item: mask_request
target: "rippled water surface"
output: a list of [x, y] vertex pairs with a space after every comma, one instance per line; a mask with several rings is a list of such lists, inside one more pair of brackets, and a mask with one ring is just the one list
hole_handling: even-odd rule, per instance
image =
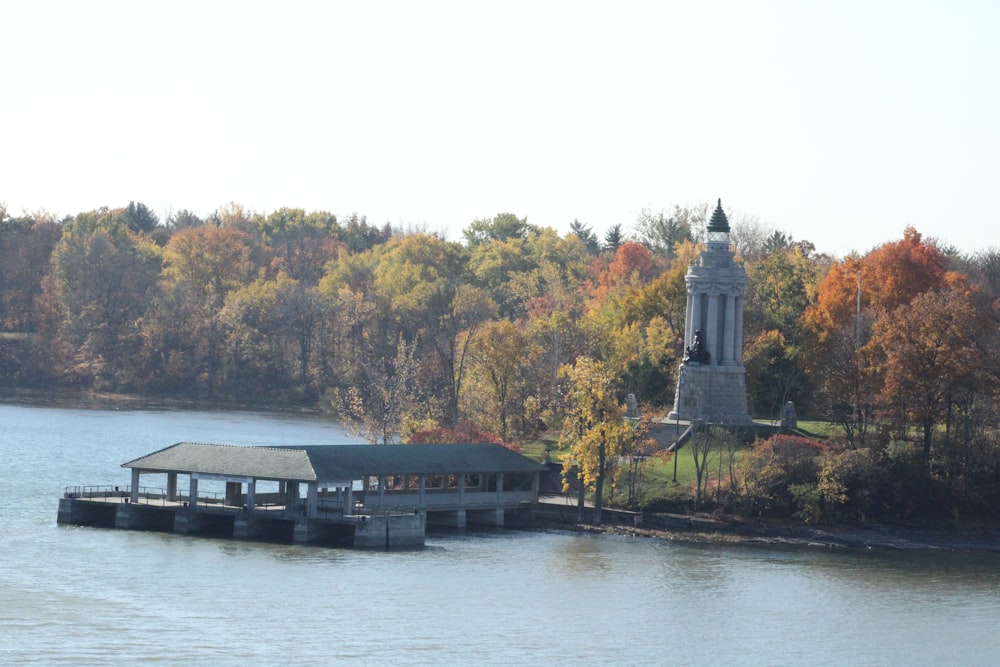
[[129, 484], [123, 462], [182, 440], [239, 444], [319, 444], [352, 442], [337, 425], [319, 419], [229, 412], [123, 412], [20, 407], [0, 405], [0, 495], [5, 536], [0, 559], [0, 664], [83, 665], [87, 664], [240, 665], [410, 664], [661, 665], [747, 664], [764, 665], [969, 665], [1000, 664], [1000, 558], [957, 554], [796, 550], [684, 545], [650, 539], [509, 531], [430, 537], [423, 551], [383, 553], [281, 545], [55, 525], [57, 502], [66, 484]]

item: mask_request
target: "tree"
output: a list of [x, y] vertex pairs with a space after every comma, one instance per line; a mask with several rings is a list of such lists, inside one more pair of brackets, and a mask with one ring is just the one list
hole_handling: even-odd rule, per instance
[[36, 300], [41, 296], [43, 280], [49, 271], [51, 255], [62, 234], [62, 227], [46, 213], [40, 212], [33, 215], [13, 219], [0, 217], [0, 326], [10, 331], [33, 332], [37, 327], [34, 306]]
[[175, 233], [162, 251], [165, 264], [160, 294], [153, 319], [147, 332], [147, 355], [154, 368], [162, 369], [161, 381], [168, 386], [202, 386], [210, 394], [214, 393], [222, 366], [220, 354], [224, 333], [220, 325], [220, 314], [228, 294], [249, 284], [257, 268], [252, 261], [253, 250], [251, 236], [235, 227], [205, 226], [188, 228]]
[[694, 207], [684, 208], [675, 205], [672, 215], [663, 210], [655, 212], [645, 208], [641, 211], [636, 222], [636, 237], [654, 253], [664, 258], [673, 258], [676, 244], [685, 241], [697, 241], [701, 239], [709, 211], [709, 204], [702, 204]]
[[62, 316], [62, 334], [75, 351], [75, 362], [70, 372], [89, 385], [96, 384], [113, 388], [125, 380], [124, 369], [141, 343], [140, 323], [150, 300], [150, 295], [159, 273], [161, 259], [159, 248], [129, 233], [119, 211], [100, 210], [80, 215], [65, 229], [53, 253], [52, 280], [50, 284]]
[[125, 223], [130, 230], [137, 233], [150, 233], [156, 228], [159, 223], [158, 216], [154, 213], [144, 204], [139, 202], [130, 201], [124, 210], [124, 217]]
[[[883, 244], [863, 257], [852, 256], [833, 264], [819, 285], [815, 302], [806, 309], [802, 319], [803, 365], [825, 403], [827, 413], [844, 424], [849, 438], [864, 435], [871, 415], [869, 408], [877, 403], [882, 369], [867, 342], [868, 322], [874, 325], [924, 292], [964, 286], [965, 278], [948, 270], [948, 260], [933, 243], [925, 241], [915, 229], [907, 227], [901, 240]], [[845, 401], [846, 396], [852, 397], [849, 405]]]
[[520, 280], [538, 266], [529, 253], [526, 241], [519, 239], [497, 239], [476, 246], [471, 250], [468, 265], [478, 284], [484, 288], [498, 305], [500, 315], [509, 318], [515, 318], [524, 314], [525, 304], [524, 294], [517, 289]]
[[601, 520], [605, 479], [617, 473], [617, 463], [630, 436], [630, 427], [625, 421], [625, 409], [618, 400], [615, 374], [604, 365], [588, 357], [579, 357], [572, 366], [563, 366], [559, 374], [567, 380], [565, 395], [566, 412], [559, 443], [570, 448], [569, 457], [576, 466], [582, 483], [581, 496], [584, 486], [594, 490], [594, 522], [599, 525]]
[[347, 418], [356, 431], [373, 444], [387, 444], [397, 441], [402, 432], [404, 420], [412, 413], [414, 405], [420, 398], [416, 390], [416, 377], [418, 365], [414, 355], [416, 344], [409, 344], [401, 337], [396, 348], [395, 356], [376, 359], [360, 366], [361, 375], [358, 382], [347, 389], [342, 396], [339, 404], [334, 404]]
[[262, 278], [227, 295], [221, 321], [226, 325], [229, 342], [227, 349], [233, 362], [226, 367], [227, 383], [236, 391], [252, 390], [256, 395], [268, 395], [295, 384], [302, 399], [313, 397], [313, 383], [309, 371], [316, 330], [321, 319], [331, 313], [327, 300], [321, 297], [315, 289], [280, 272], [274, 280]]
[[167, 227], [174, 230], [180, 230], [192, 227], [199, 227], [204, 225], [204, 221], [194, 213], [186, 209], [181, 209], [167, 218]]
[[407, 439], [407, 444], [498, 444], [505, 445], [504, 440], [499, 434], [485, 431], [472, 421], [461, 420], [454, 429], [443, 428], [439, 427], [413, 433]]
[[770, 330], [751, 341], [744, 353], [747, 390], [752, 402], [751, 409], [754, 414], [766, 415], [773, 420], [779, 419], [782, 408], [791, 397], [801, 376], [801, 371], [796, 360], [796, 349], [789, 346], [780, 331]]
[[599, 252], [600, 248], [596, 234], [592, 231], [591, 227], [583, 223], [575, 218], [570, 225], [571, 232], [577, 236], [584, 244], [590, 254], [596, 255]]
[[922, 427], [922, 451], [924, 463], [929, 464], [933, 432], [951, 395], [961, 387], [973, 385], [982, 361], [977, 339], [985, 329], [985, 324], [972, 307], [963, 290], [951, 289], [944, 291], [930, 290], [916, 297], [909, 303], [897, 307], [890, 316], [876, 321], [871, 344], [877, 346], [884, 365], [883, 399], [897, 417], [897, 425], [906, 426], [904, 419], [911, 418]]
[[511, 213], [500, 213], [492, 218], [476, 219], [463, 230], [463, 235], [468, 246], [473, 247], [495, 240], [501, 240], [516, 239], [525, 240], [531, 228], [528, 224], [526, 218], [519, 218]]
[[387, 242], [393, 237], [394, 233], [391, 225], [387, 223], [380, 228], [368, 223], [366, 217], [354, 213], [347, 218], [342, 227], [341, 239], [347, 246], [352, 253], [360, 253]]
[[327, 212], [315, 212], [307, 214], [303, 209], [281, 208], [260, 221], [264, 239], [275, 255], [272, 269], [284, 271], [291, 279], [315, 286], [323, 274], [325, 265], [347, 246], [336, 239], [340, 229], [335, 215]]
[[618, 248], [625, 240], [621, 223], [616, 223], [609, 228], [605, 234], [602, 248], [612, 252], [616, 252]]
[[443, 397], [444, 418], [448, 427], [458, 422], [461, 390], [465, 375], [468, 349], [478, 327], [496, 314], [496, 305], [485, 291], [469, 283], [465, 262], [466, 250], [461, 246], [422, 233], [394, 239], [381, 248], [374, 276], [376, 289], [390, 305], [405, 339], [411, 341], [419, 339], [432, 355], [435, 363], [426, 367], [428, 378], [437, 382], [427, 393]]
[[537, 357], [538, 347], [522, 328], [507, 320], [496, 320], [485, 323], [472, 345], [470, 355], [475, 365], [473, 373], [489, 391], [479, 402], [484, 419], [491, 418], [496, 422], [500, 436], [506, 442], [509, 438], [511, 429], [509, 421], [516, 397], [518, 384], [524, 380], [527, 364], [531, 364]]

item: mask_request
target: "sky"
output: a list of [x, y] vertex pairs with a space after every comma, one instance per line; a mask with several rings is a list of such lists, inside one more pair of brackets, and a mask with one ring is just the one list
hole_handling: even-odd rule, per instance
[[640, 213], [721, 200], [731, 220], [754, 219], [837, 257], [901, 238], [907, 226], [968, 254], [999, 245], [993, 198], [1000, 180], [1000, 3], [990, 0], [793, 2], [653, 1], [295, 2], [148, 0], [141, 2], [15, 1], [0, 3], [0, 198], [12, 216], [44, 210], [60, 216], [141, 201], [163, 218], [184, 208], [204, 217], [232, 201], [265, 215], [283, 206], [365, 216], [372, 223], [438, 232], [455, 241], [471, 221], [507, 211], [565, 234], [575, 218], [602, 236], [614, 223], [631, 232]]

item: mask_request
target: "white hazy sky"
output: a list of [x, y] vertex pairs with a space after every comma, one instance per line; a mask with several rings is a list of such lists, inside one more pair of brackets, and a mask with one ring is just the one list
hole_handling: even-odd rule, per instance
[[456, 239], [471, 220], [509, 211], [565, 233], [576, 217], [600, 235], [616, 222], [630, 229], [639, 211], [722, 200], [730, 216], [749, 215], [837, 256], [900, 238], [906, 225], [968, 252], [999, 245], [993, 200], [1000, 180], [1000, 6], [995, 0], [771, 2], [670, 1], [264, 2], [56, 2], [37, 0], [0, 3], [0, 197], [12, 215], [43, 209], [62, 215], [140, 200], [162, 216], [184, 208], [204, 216], [231, 200], [264, 214], [282, 206], [366, 215], [370, 222], [421, 226]]

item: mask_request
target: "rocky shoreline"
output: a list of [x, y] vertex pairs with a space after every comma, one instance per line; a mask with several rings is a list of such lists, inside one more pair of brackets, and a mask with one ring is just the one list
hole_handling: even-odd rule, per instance
[[873, 524], [861, 526], [845, 525], [806, 525], [789, 521], [765, 520], [749, 520], [738, 518], [720, 519], [708, 516], [669, 514], [643, 514], [640, 525], [633, 525], [635, 514], [617, 515], [612, 512], [600, 526], [578, 523], [565, 512], [554, 513], [547, 511], [533, 517], [530, 528], [545, 530], [569, 530], [581, 532], [630, 536], [702, 544], [762, 546], [782, 546], [823, 549], [921, 551], [984, 553], [1000, 553], [1000, 525], [991, 524], [945, 525], [909, 525]]

